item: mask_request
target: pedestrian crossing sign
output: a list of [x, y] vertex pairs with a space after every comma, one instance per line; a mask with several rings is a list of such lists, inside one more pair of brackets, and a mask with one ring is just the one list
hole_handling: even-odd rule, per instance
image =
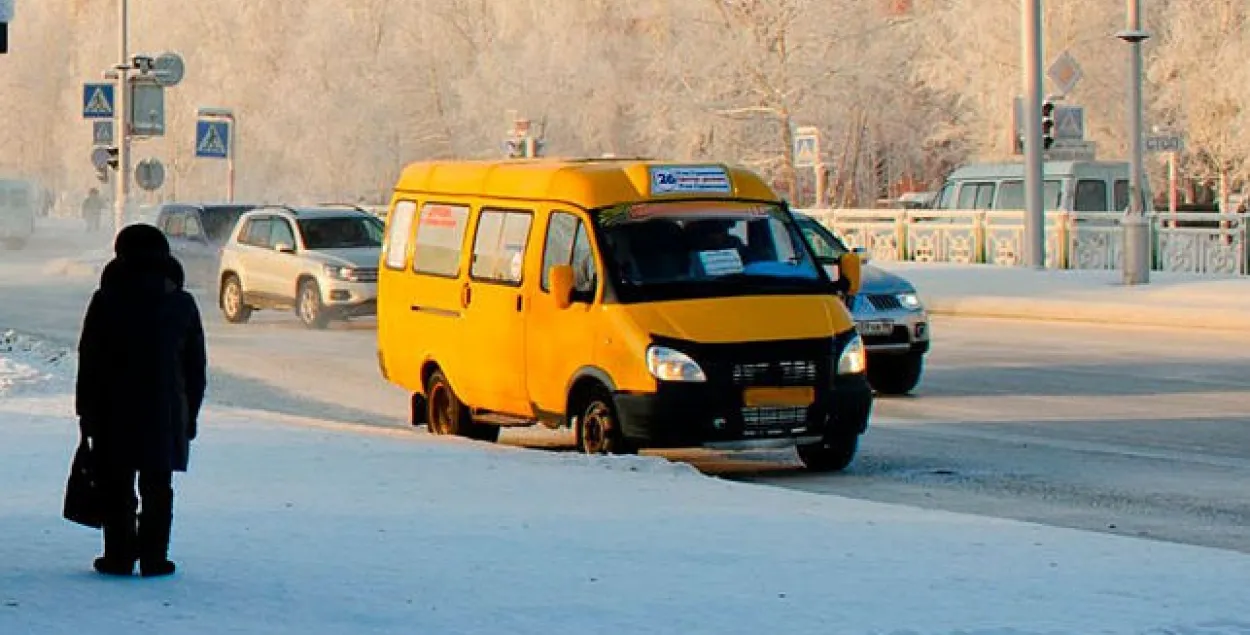
[[230, 133], [229, 123], [224, 121], [215, 121], [199, 120], [196, 127], [196, 145], [195, 156], [201, 158], [229, 158]]
[[801, 127], [795, 131], [793, 152], [794, 158], [794, 167], [799, 168], [814, 167], [819, 161], [819, 131], [813, 127]]
[[84, 85], [83, 96], [83, 117], [87, 119], [114, 119], [114, 85], [106, 83], [89, 83]]

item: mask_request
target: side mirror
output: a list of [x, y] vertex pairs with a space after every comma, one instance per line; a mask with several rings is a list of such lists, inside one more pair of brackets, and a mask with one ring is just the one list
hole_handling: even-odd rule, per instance
[[866, 247], [856, 247], [851, 250], [859, 257], [861, 264], [868, 264], [870, 260], [868, 251]]
[[288, 254], [294, 254], [295, 250], [294, 246], [288, 243], [280, 242], [275, 244], [274, 248], [277, 252]]
[[572, 295], [574, 287], [574, 271], [571, 265], [554, 265], [549, 270], [549, 285], [557, 307], [562, 310], [572, 305]]
[[861, 282], [861, 260], [858, 253], [850, 253], [842, 255], [839, 262], [839, 269], [840, 277], [846, 281], [846, 293], [851, 296], [857, 295], [859, 291]]

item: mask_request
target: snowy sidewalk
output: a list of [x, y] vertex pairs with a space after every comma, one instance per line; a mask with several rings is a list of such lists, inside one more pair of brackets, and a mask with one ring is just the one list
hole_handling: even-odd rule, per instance
[[188, 474], [179, 476], [172, 555], [181, 568], [174, 578], [118, 580], [95, 575], [89, 565], [99, 548], [99, 534], [59, 518], [62, 488], [76, 433], [69, 393], [72, 361], [16, 342], [0, 349], [0, 371], [11, 380], [0, 387], [0, 481], [6, 493], [0, 519], [0, 633], [40, 634], [205, 633], [323, 634], [360, 633], [683, 633], [1013, 633], [1250, 633], [1245, 603], [1250, 557], [1234, 553], [733, 483], [700, 475], [685, 465], [644, 457], [595, 458], [423, 437], [407, 431], [345, 427], [254, 412], [214, 409], [206, 413]]
[[875, 265], [904, 277], [913, 283], [932, 313], [943, 315], [1089, 321], [1093, 322], [1245, 331], [1250, 323], [1250, 277], [1222, 277], [1154, 272], [1146, 285], [1123, 286], [1119, 271], [1057, 270], [1038, 271], [1021, 267], [874, 261]]

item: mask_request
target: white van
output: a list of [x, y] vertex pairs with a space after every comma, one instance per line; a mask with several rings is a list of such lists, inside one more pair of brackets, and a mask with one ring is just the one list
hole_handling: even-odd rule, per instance
[[22, 180], [0, 178], [0, 242], [6, 249], [22, 249], [34, 233], [40, 200], [39, 191], [32, 183]]
[[[1049, 211], [1090, 212], [1124, 211], [1129, 200], [1129, 164], [1125, 162], [1101, 161], [1049, 161], [1043, 163], [1043, 208]], [[1024, 162], [1012, 163], [986, 163], [965, 165], [953, 171], [936, 197], [932, 208], [954, 210], [1025, 210]], [[1152, 210], [1148, 184], [1145, 184], [1147, 211]]]

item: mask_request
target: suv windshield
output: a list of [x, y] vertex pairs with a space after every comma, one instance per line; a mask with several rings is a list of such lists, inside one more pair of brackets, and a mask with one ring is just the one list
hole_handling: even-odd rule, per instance
[[776, 293], [824, 293], [828, 291], [796, 225], [780, 206], [772, 204], [728, 201], [673, 201], [622, 205], [600, 210], [595, 219], [604, 244], [604, 258], [622, 300], [629, 301]]
[[381, 248], [384, 231], [382, 222], [375, 218], [364, 216], [346, 216], [344, 217], [332, 217], [299, 219], [297, 223], [303, 238], [305, 248], [311, 250], [360, 248]]

